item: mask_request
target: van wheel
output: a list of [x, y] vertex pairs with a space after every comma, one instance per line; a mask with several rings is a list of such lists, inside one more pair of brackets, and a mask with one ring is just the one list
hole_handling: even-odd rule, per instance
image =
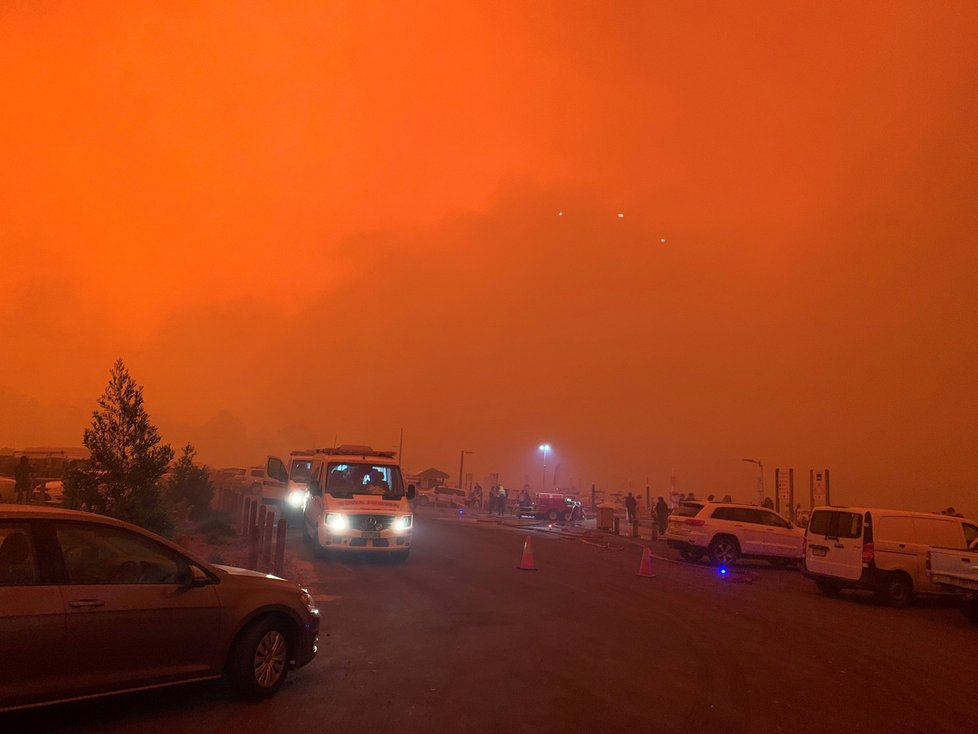
[[739, 544], [735, 538], [728, 536], [720, 536], [712, 541], [709, 548], [709, 553], [711, 561], [716, 565], [728, 566], [733, 564], [739, 557], [740, 553]]
[[963, 615], [973, 624], [978, 624], [978, 599], [973, 599], [969, 600], [961, 600], [959, 603], [959, 607]]
[[271, 696], [280, 688], [288, 673], [289, 657], [288, 630], [285, 622], [274, 617], [264, 617], [254, 622], [241, 633], [232, 650], [228, 660], [227, 673], [230, 682], [240, 695], [251, 700], [259, 700]]
[[828, 581], [820, 579], [815, 581], [815, 582], [818, 589], [824, 594], [831, 597], [838, 596], [841, 590], [839, 586]]
[[913, 600], [913, 586], [911, 580], [904, 573], [896, 572], [887, 575], [883, 580], [876, 593], [878, 599], [889, 606], [898, 608], [907, 606]]

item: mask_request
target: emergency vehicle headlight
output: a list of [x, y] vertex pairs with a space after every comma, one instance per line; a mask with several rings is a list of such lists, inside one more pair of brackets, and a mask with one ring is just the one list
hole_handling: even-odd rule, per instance
[[392, 526], [395, 531], [402, 531], [410, 529], [413, 523], [413, 515], [406, 515], [404, 516], [399, 516], [394, 519]]
[[340, 513], [328, 513], [326, 516], [325, 523], [330, 530], [344, 530], [349, 528], [349, 519], [347, 515]]
[[289, 506], [297, 509], [304, 506], [306, 492], [299, 490], [292, 490], [288, 495], [286, 499]]

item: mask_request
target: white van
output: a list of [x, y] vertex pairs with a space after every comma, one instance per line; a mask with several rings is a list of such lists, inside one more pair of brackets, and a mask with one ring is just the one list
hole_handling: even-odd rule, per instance
[[814, 581], [820, 590], [828, 595], [835, 595], [845, 588], [867, 589], [875, 592], [879, 599], [892, 606], [906, 606], [916, 593], [941, 594], [946, 592], [931, 581], [926, 571], [926, 559], [929, 546], [966, 549], [978, 536], [978, 523], [961, 518], [934, 514], [876, 508], [840, 507], [822, 506], [812, 511], [806, 534], [803, 574]]
[[317, 449], [312, 458], [303, 513], [302, 530], [304, 541], [313, 543], [317, 556], [332, 552], [347, 552], [356, 551], [389, 553], [400, 559], [406, 558], [410, 550], [413, 528], [413, 515], [409, 500], [414, 500], [415, 488], [412, 483], [405, 488], [399, 464], [393, 451], [377, 451], [365, 446], [341, 446], [334, 449]]

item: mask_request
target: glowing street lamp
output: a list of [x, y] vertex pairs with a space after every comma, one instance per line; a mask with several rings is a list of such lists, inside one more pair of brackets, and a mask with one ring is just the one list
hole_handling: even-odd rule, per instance
[[546, 469], [547, 455], [551, 450], [551, 446], [547, 443], [539, 445], [538, 449], [542, 452], [543, 456], [543, 481], [541, 487], [542, 491], [546, 491]]

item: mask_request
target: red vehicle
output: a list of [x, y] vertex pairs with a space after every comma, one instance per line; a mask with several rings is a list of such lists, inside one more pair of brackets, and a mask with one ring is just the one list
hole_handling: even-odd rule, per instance
[[545, 519], [552, 521], [571, 521], [584, 519], [584, 509], [582, 503], [570, 497], [557, 493], [537, 493], [533, 502], [528, 504], [524, 501], [517, 508], [518, 517], [526, 518]]

